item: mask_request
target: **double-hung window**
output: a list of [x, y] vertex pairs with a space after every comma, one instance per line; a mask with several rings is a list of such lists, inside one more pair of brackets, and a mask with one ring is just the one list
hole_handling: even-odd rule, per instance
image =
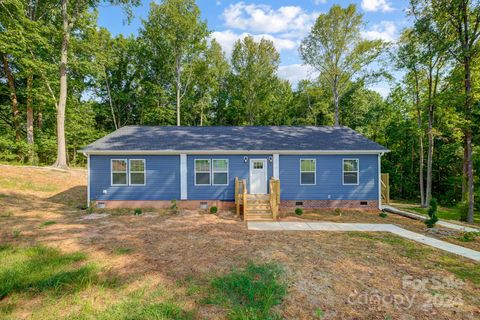
[[343, 159], [343, 184], [346, 185], [358, 185], [359, 183], [359, 160], [357, 159]]
[[303, 185], [315, 185], [316, 183], [316, 160], [314, 159], [301, 159], [300, 162], [300, 184]]
[[127, 160], [125, 159], [112, 159], [111, 162], [111, 184], [114, 186], [124, 186], [128, 184], [127, 181]]
[[212, 161], [213, 181], [213, 185], [228, 185], [228, 160], [226, 159], [213, 159]]
[[211, 183], [211, 166], [210, 159], [195, 159], [195, 185], [210, 185]]
[[145, 170], [145, 160], [143, 159], [130, 159], [129, 161], [130, 185], [145, 185], [145, 177], [146, 179]]

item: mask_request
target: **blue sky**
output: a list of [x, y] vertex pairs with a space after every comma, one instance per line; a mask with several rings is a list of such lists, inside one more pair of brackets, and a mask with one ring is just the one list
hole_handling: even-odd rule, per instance
[[[333, 4], [338, 4], [345, 6], [351, 3], [356, 3], [360, 12], [364, 14], [365, 27], [363, 33], [365, 37], [371, 39], [378, 38], [394, 42], [398, 37], [400, 31], [409, 24], [405, 12], [409, 0], [354, 0], [350, 1], [318, 0], [276, 0], [239, 1], [231, 0], [196, 0], [202, 13], [202, 17], [206, 20], [214, 38], [221, 44], [228, 57], [234, 42], [248, 34], [252, 35], [256, 38], [264, 37], [273, 41], [281, 56], [281, 65], [279, 69], [279, 76], [289, 80], [295, 86], [300, 79], [315, 77], [313, 71], [307, 66], [303, 65], [298, 53], [298, 46], [300, 42], [310, 29], [319, 13], [328, 11]], [[134, 9], [134, 17], [130, 24], [126, 23], [125, 16], [119, 7], [103, 6], [99, 8], [99, 24], [109, 30], [113, 35], [122, 34], [126, 35], [136, 34], [141, 26], [141, 19], [147, 19], [150, 0], [143, 0], [141, 6]], [[386, 83], [379, 83], [371, 87], [385, 96], [388, 92], [390, 86]]]

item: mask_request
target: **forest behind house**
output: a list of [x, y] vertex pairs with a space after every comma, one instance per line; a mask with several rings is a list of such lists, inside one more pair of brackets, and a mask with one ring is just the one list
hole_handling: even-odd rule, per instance
[[[0, 161], [14, 164], [51, 165], [62, 168], [85, 165], [87, 159], [76, 151], [120, 127], [128, 125], [239, 126], [287, 125], [294, 126], [344, 125], [354, 129], [391, 150], [382, 159], [382, 171], [390, 174], [391, 198], [413, 200], [426, 206], [435, 197], [441, 205], [461, 208], [464, 220], [472, 222], [474, 209], [479, 211], [479, 176], [475, 169], [479, 168], [480, 78], [479, 36], [480, 6], [479, 1], [459, 0], [411, 0], [407, 14], [410, 24], [395, 43], [362, 38], [365, 21], [354, 4], [344, 7], [333, 5], [328, 12], [320, 14], [310, 33], [301, 42], [299, 53], [304, 63], [312, 68], [311, 75], [294, 86], [278, 76], [280, 57], [272, 41], [248, 36], [236, 42], [230, 57], [226, 55], [219, 43], [215, 41], [194, 0], [165, 0], [159, 3], [152, 2], [148, 16], [136, 36], [114, 36], [97, 24], [97, 8], [105, 2], [81, 0], [0, 0], [0, 15]], [[139, 5], [138, 0], [109, 0], [108, 4], [123, 7], [126, 21], [132, 17], [132, 7]], [[390, 83], [391, 91], [385, 97], [368, 88], [381, 81]]]

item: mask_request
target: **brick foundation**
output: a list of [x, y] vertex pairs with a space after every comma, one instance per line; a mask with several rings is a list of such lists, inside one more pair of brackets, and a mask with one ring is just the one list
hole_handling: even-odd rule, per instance
[[[334, 209], [336, 208], [361, 210], [378, 211], [378, 200], [282, 200], [280, 206], [280, 211], [285, 212], [289, 212], [298, 207], [305, 209]], [[157, 208], [161, 209], [168, 208], [172, 205], [171, 201], [135, 201], [109, 200], [107, 201], [96, 201], [97, 206], [104, 204], [105, 208], [115, 209], [118, 208]], [[208, 208], [215, 206], [220, 209], [231, 209], [236, 207], [234, 201], [208, 200], [177, 200], [177, 207], [184, 209], [199, 209], [201, 206], [206, 204]], [[362, 205], [359, 203], [366, 201], [368, 205]], [[297, 205], [296, 202], [303, 202], [303, 205]]]
[[[291, 210], [292, 208], [315, 209], [334, 209], [338, 208], [345, 209], [370, 210], [378, 210], [378, 200], [281, 200], [280, 210], [284, 211]], [[298, 202], [302, 202], [304, 205], [297, 205]], [[361, 202], [367, 202], [367, 205], [362, 205]]]
[[[103, 204], [105, 208], [111, 209], [126, 208], [152, 208], [161, 209], [170, 208], [173, 202], [169, 201], [140, 201], [118, 200], [110, 200], [106, 201], [95, 201], [96, 206], [100, 206]], [[201, 205], [206, 203], [208, 208], [215, 206], [220, 209], [230, 209], [235, 207], [234, 201], [206, 200], [177, 200], [177, 206], [182, 209], [197, 209], [201, 208]]]

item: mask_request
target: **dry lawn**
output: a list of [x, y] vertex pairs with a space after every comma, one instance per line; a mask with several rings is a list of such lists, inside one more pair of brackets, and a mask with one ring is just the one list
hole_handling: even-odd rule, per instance
[[[93, 283], [71, 293], [53, 295], [47, 292], [32, 294], [25, 292], [9, 295], [0, 300], [0, 318], [90, 318], [100, 318], [101, 311], [118, 310], [115, 306], [125, 307], [125, 300], [135, 295], [137, 300], [145, 299], [173, 303], [196, 319], [226, 319], [229, 310], [224, 306], [209, 304], [206, 298], [210, 291], [210, 283], [213, 277], [223, 275], [235, 268], [242, 268], [250, 261], [257, 263], [273, 262], [284, 269], [283, 281], [287, 284], [287, 294], [282, 304], [275, 307], [282, 318], [293, 319], [480, 319], [480, 265], [468, 260], [387, 234], [371, 233], [265, 232], [248, 231], [243, 223], [230, 213], [224, 212], [215, 215], [194, 211], [187, 211], [176, 214], [149, 210], [140, 216], [134, 216], [130, 210], [111, 211], [109, 217], [98, 219], [81, 219], [87, 214], [81, 207], [86, 199], [85, 172], [80, 170], [66, 172], [43, 168], [29, 168], [0, 166], [0, 244], [21, 247], [41, 245], [57, 248], [66, 253], [81, 252], [86, 254], [88, 262], [98, 266], [101, 278], [114, 279], [115, 286], [99, 286]], [[383, 219], [372, 213], [346, 212], [340, 217], [335, 211], [311, 214], [305, 214], [300, 218], [317, 219], [328, 221], [348, 221], [394, 223], [415, 231], [424, 231], [424, 227], [415, 221], [392, 216]], [[402, 279], [407, 276], [427, 284], [424, 291], [402, 286]], [[443, 284], [455, 282], [455, 286], [432, 286], [435, 279]], [[175, 319], [175, 314], [165, 319]], [[405, 301], [412, 298], [411, 304]]]

